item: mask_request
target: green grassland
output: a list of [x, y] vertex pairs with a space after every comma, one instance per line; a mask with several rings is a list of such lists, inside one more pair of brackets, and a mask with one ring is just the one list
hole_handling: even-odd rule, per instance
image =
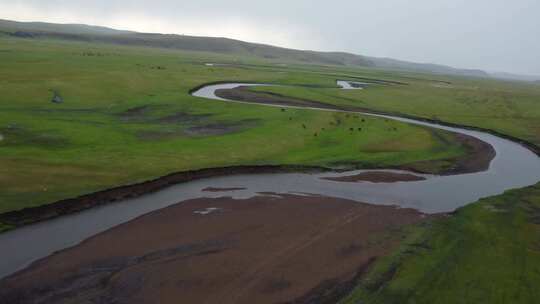
[[[368, 90], [342, 90], [331, 88], [321, 88], [307, 89], [299, 87], [261, 87], [254, 90], [271, 92], [293, 97], [308, 99], [341, 105], [355, 106], [373, 110], [405, 114], [448, 122], [484, 128], [496, 131], [528, 141], [536, 145], [540, 145], [540, 87], [532, 83], [520, 82], [507, 82], [496, 80], [473, 78], [462, 78], [438, 75], [417, 74], [398, 72], [389, 72], [358, 69], [354, 74], [369, 78], [386, 79], [405, 83], [408, 85], [383, 85], [379, 84], [371, 85]], [[338, 70], [329, 69], [326, 73], [342, 79], [354, 80], [352, 71], [346, 72]]]
[[[138, 182], [178, 171], [236, 165], [286, 164], [337, 167], [381, 167], [415, 163], [427, 160], [440, 160], [429, 169], [436, 172], [451, 165], [450, 159], [467, 153], [449, 134], [386, 120], [326, 112], [274, 108], [210, 101], [190, 96], [187, 91], [203, 83], [222, 80], [244, 80], [287, 84], [335, 87], [335, 77], [315, 73], [303, 66], [285, 67], [244, 57], [243, 65], [220, 67], [205, 66], [205, 62], [235, 62], [235, 58], [228, 56], [157, 49], [0, 37], [0, 133], [4, 138], [0, 143], [0, 212], [44, 204], [120, 185]], [[51, 103], [55, 91], [62, 97], [63, 103]]]
[[502, 195], [484, 199], [460, 209], [455, 215], [426, 224], [413, 230], [399, 252], [381, 261], [367, 277], [363, 278], [357, 289], [341, 303], [480, 303], [536, 303], [540, 297], [538, 286], [540, 279], [540, 184], [527, 188], [509, 191]]

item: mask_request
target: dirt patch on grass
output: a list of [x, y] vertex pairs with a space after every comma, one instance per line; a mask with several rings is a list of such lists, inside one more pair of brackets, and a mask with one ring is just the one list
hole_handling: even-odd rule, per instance
[[171, 139], [184, 136], [184, 133], [180, 130], [144, 130], [142, 131], [138, 131], [136, 134], [137, 138], [141, 140], [149, 141], [153, 141]]
[[159, 123], [169, 124], [184, 123], [190, 123], [199, 121], [211, 116], [210, 114], [194, 114], [182, 111], [179, 111], [172, 114], [169, 111], [166, 116], [159, 117], [160, 111], [165, 111], [168, 106], [163, 104], [148, 104], [131, 108], [116, 114], [123, 122], [136, 122]]
[[212, 136], [229, 134], [238, 132], [246, 130], [255, 126], [258, 124], [259, 120], [255, 119], [247, 119], [242, 121], [234, 122], [229, 122], [213, 123], [202, 125], [198, 125], [190, 127], [184, 129], [184, 133], [189, 136], [195, 136], [193, 137], [204, 136]]
[[[178, 303], [179, 298], [185, 303], [332, 303], [350, 291], [376, 258], [387, 254], [398, 248], [402, 236], [399, 228], [422, 221], [426, 215], [414, 210], [371, 205], [340, 199], [316, 196], [300, 196], [279, 194], [274, 196], [258, 196], [244, 201], [227, 198], [191, 200], [147, 215], [92, 238], [73, 248], [60, 252], [1, 282], [0, 298], [12, 303], [80, 303], [84, 302], [113, 303]], [[202, 216], [193, 212], [205, 208], [218, 208], [222, 211]], [[351, 247], [354, 251], [344, 255], [342, 249]]]
[[69, 143], [68, 139], [52, 130], [48, 131], [39, 131], [32, 130], [24, 126], [16, 124], [11, 124], [3, 128], [0, 128], [1, 139], [5, 145], [24, 146], [32, 146], [42, 148], [53, 148], [51, 149], [65, 148]]
[[148, 105], [142, 105], [144, 106], [139, 106], [132, 108], [129, 109], [123, 112], [118, 114], [118, 115], [122, 121], [130, 122], [131, 121], [140, 121], [146, 119], [148, 114], [152, 109], [152, 107]]
[[425, 180], [425, 177], [418, 176], [411, 174], [400, 173], [386, 172], [364, 172], [359, 174], [350, 176], [336, 177], [327, 177], [322, 179], [333, 181], [346, 182], [363, 182], [365, 181], [375, 183], [390, 183], [397, 182], [418, 181]]
[[214, 123], [205, 125], [188, 127], [184, 129], [172, 130], [145, 130], [137, 132], [136, 135], [140, 140], [151, 141], [155, 141], [171, 139], [182, 137], [199, 137], [214, 136], [225, 135], [234, 133], [249, 129], [250, 126], [239, 123]]
[[[137, 131], [135, 135], [142, 140], [162, 140], [185, 136], [198, 137], [223, 135], [242, 131], [255, 126], [259, 123], [259, 119], [247, 119], [238, 121], [210, 122], [209, 119], [213, 114], [197, 114], [180, 111], [175, 113], [158, 118], [152, 117], [156, 115], [150, 115], [152, 111], [161, 107], [157, 106], [143, 105], [126, 110], [118, 115], [122, 121], [126, 122], [145, 123], [157, 126], [161, 125], [162, 129], [144, 130]], [[175, 124], [179, 128], [173, 129]], [[168, 128], [162, 125], [171, 125]]]
[[171, 115], [163, 117], [158, 119], [158, 122], [162, 123], [175, 124], [183, 124], [196, 123], [204, 120], [212, 116], [213, 115], [207, 114], [194, 114], [183, 112], [178, 112]]

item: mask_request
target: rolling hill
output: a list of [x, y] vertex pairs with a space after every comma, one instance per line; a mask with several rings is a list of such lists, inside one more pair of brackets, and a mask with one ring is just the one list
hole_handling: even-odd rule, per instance
[[242, 56], [253, 56], [272, 60], [313, 64], [370, 67], [386, 69], [434, 73], [441, 74], [482, 77], [489, 77], [485, 71], [476, 70], [458, 69], [442, 65], [409, 62], [385, 58], [370, 57], [342, 52], [323, 52], [291, 49], [241, 41], [227, 38], [213, 37], [203, 37], [167, 34], [145, 33], [112, 29], [104, 27], [78, 24], [58, 24], [38, 22], [19, 22], [0, 19], [0, 35], [6, 35], [23, 39], [56, 39], [72, 41], [107, 43], [123, 45], [141, 46], [176, 49], [191, 51], [201, 51]]

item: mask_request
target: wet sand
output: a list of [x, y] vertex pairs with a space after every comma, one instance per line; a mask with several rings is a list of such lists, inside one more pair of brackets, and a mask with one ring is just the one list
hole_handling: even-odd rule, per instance
[[[275, 195], [259, 196], [245, 200], [235, 200], [228, 198], [190, 200], [146, 215], [91, 238], [76, 247], [60, 252], [0, 282], [0, 298], [11, 303], [303, 303], [332, 303], [353, 287], [355, 282], [378, 257], [385, 255], [396, 249], [403, 234], [401, 228], [425, 220], [427, 216], [415, 210], [365, 204], [342, 199], [316, 196]], [[204, 215], [196, 212], [213, 208], [220, 211]]]
[[425, 180], [425, 177], [418, 176], [411, 174], [388, 172], [374, 171], [372, 172], [364, 172], [360, 174], [348, 176], [336, 177], [328, 177], [323, 179], [332, 181], [345, 182], [361, 182], [384, 183], [403, 182], [412, 181], [416, 181]]
[[214, 187], [208, 187], [201, 190], [204, 192], [227, 192], [240, 190], [244, 190], [247, 188], [239, 187], [224, 188]]

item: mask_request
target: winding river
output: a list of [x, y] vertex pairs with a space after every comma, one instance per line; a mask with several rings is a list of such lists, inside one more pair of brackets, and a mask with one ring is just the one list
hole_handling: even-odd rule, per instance
[[[473, 136], [493, 146], [497, 154], [486, 172], [448, 176], [425, 175], [413, 173], [427, 179], [420, 181], [389, 183], [346, 183], [321, 179], [325, 177], [347, 176], [369, 171], [378, 171], [405, 172], [394, 170], [360, 170], [342, 173], [321, 173], [313, 174], [303, 173], [240, 175], [210, 178], [171, 186], [158, 192], [95, 208], [74, 214], [20, 228], [0, 235], [0, 278], [7, 276], [52, 253], [75, 245], [88, 238], [147, 213], [190, 199], [205, 197], [230, 196], [237, 199], [253, 197], [260, 192], [289, 193], [297, 193], [307, 195], [322, 195], [348, 199], [375, 204], [394, 205], [401, 207], [413, 208], [429, 213], [452, 211], [480, 198], [499, 194], [509, 189], [523, 187], [535, 184], [540, 180], [540, 157], [521, 145], [487, 133], [392, 116], [367, 113], [355, 112], [360, 114], [396, 120], [407, 123], [441, 129]], [[192, 93], [195, 96], [220, 102], [250, 103], [229, 100], [218, 97], [215, 93], [217, 89], [230, 89], [242, 86], [254, 86], [258, 84], [227, 83], [206, 86]], [[225, 193], [201, 191], [208, 186], [220, 188], [245, 188]], [[337, 82], [344, 88], [353, 89], [353, 86]], [[295, 107], [280, 105], [259, 105], [255, 106]], [[332, 110], [309, 107], [313, 110], [336, 111]]]

